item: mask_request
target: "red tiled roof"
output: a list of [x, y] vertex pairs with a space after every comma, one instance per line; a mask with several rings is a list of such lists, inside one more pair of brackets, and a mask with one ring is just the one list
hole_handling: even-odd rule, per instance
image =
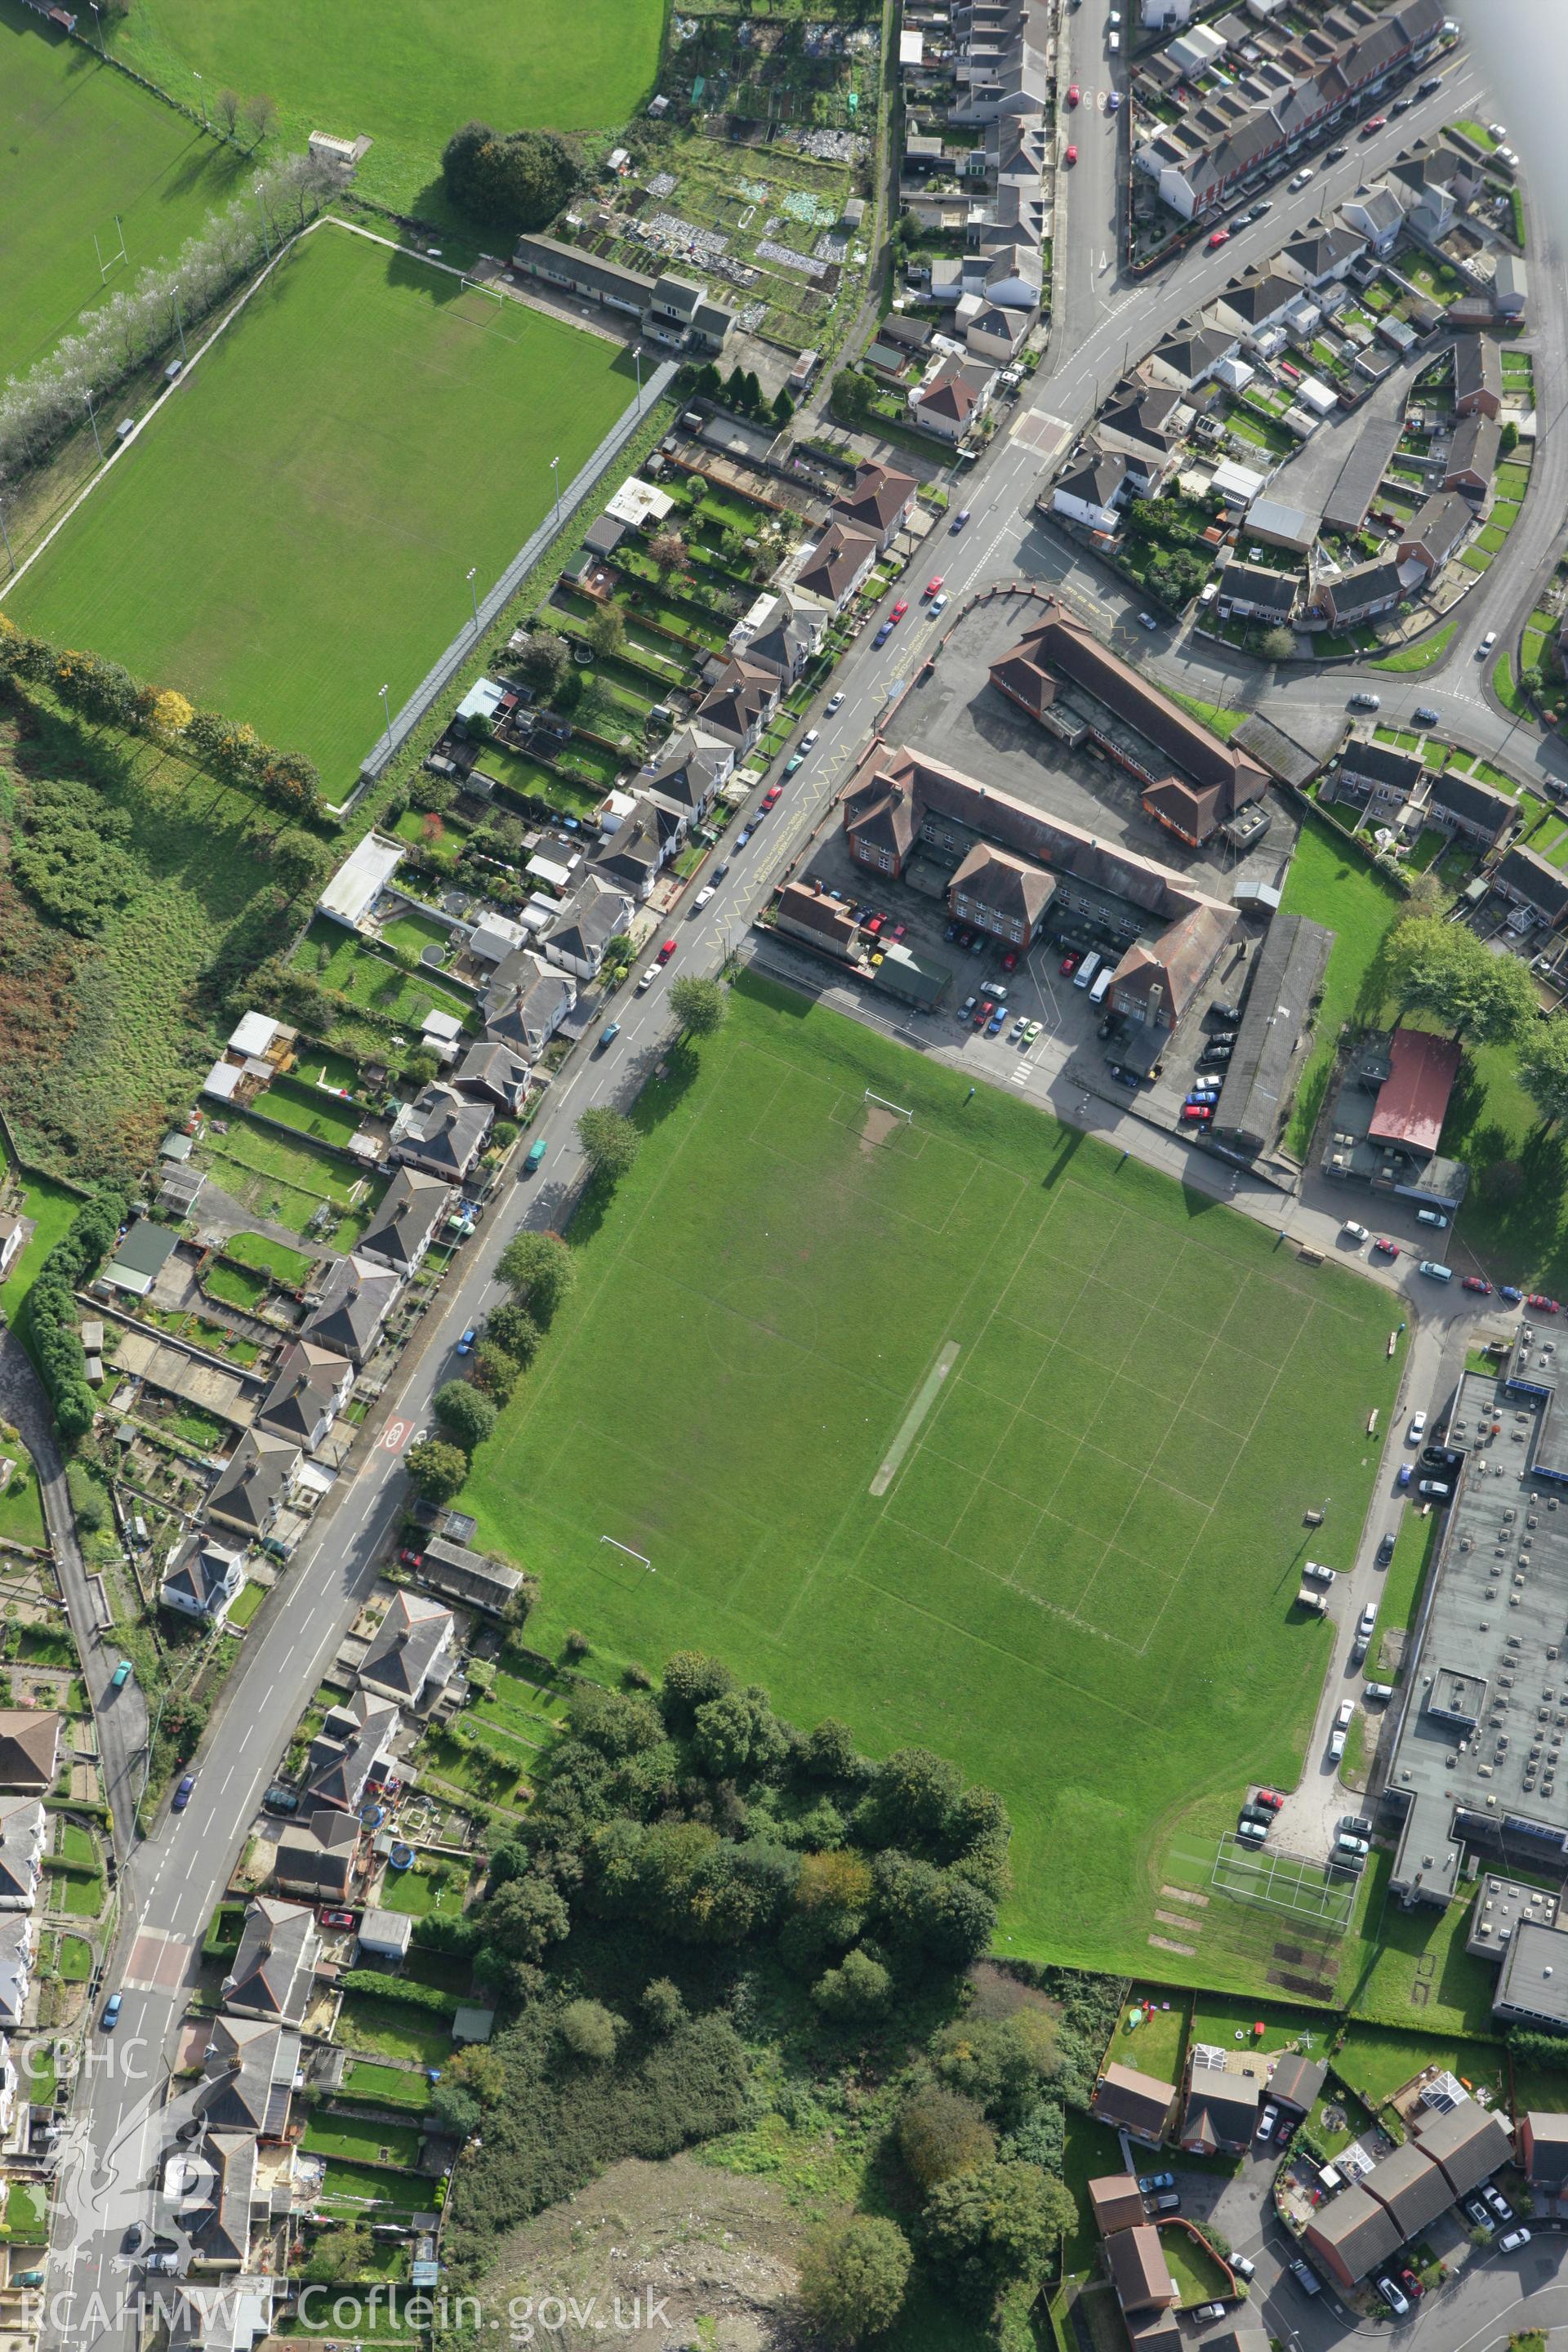
[[1394, 1030], [1390, 1047], [1391, 1075], [1381, 1087], [1368, 1134], [1376, 1140], [1400, 1143], [1413, 1151], [1436, 1152], [1460, 1060], [1459, 1041], [1431, 1033], [1401, 1028]]

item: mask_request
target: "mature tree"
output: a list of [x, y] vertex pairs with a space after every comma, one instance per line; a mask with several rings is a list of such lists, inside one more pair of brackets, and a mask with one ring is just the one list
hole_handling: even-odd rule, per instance
[[668, 992], [668, 1003], [684, 1034], [700, 1037], [710, 1035], [721, 1025], [728, 1011], [728, 1001], [721, 984], [711, 978], [689, 974], [673, 982]]
[[799, 2299], [811, 2324], [832, 2343], [850, 2347], [886, 2332], [898, 2320], [903, 2306], [912, 2260], [908, 2242], [895, 2224], [879, 2217], [857, 2214], [817, 2238], [805, 2251], [799, 2270]]
[[1291, 658], [1295, 649], [1294, 633], [1286, 626], [1275, 626], [1266, 630], [1261, 639], [1259, 650], [1263, 658], [1276, 662]]
[[1060, 2072], [1056, 2022], [1049, 2010], [1026, 2005], [1002, 2018], [962, 2019], [947, 2029], [938, 2048], [937, 2064], [947, 2082], [1003, 2125], [1015, 2124], [1037, 2102], [1045, 2086]]
[[533, 630], [516, 665], [521, 676], [543, 702], [554, 701], [572, 669], [571, 648], [563, 635], [545, 627]]
[[444, 2074], [442, 2080], [436, 2084], [430, 2097], [430, 2113], [440, 2128], [457, 2137], [465, 2139], [479, 2128], [481, 2119], [480, 2103], [472, 2091], [460, 2081]]
[[1482, 1197], [1490, 1204], [1496, 1206], [1510, 1206], [1521, 1196], [1526, 1185], [1525, 1171], [1519, 1160], [1505, 1157], [1491, 1161], [1483, 1171], [1479, 1181]]
[[1535, 1016], [1536, 1002], [1527, 968], [1516, 956], [1493, 954], [1469, 929], [1424, 917], [1416, 917], [1399, 922], [1389, 936], [1386, 950], [1389, 988], [1403, 1012], [1428, 1013], [1463, 1039], [1475, 1044], [1500, 1044], [1514, 1040]]
[[278, 110], [275, 100], [268, 94], [258, 93], [246, 100], [243, 110], [244, 118], [251, 135], [250, 143], [253, 149], [273, 128], [277, 120]]
[[692, 1748], [703, 1770], [712, 1778], [729, 1780], [745, 1773], [763, 1773], [776, 1768], [787, 1751], [786, 1736], [771, 1711], [766, 1693], [758, 1685], [721, 1696], [697, 1707]]
[[575, 1125], [585, 1157], [595, 1178], [611, 1188], [628, 1173], [637, 1160], [642, 1139], [639, 1131], [626, 1115], [607, 1106], [596, 1106], [582, 1112]]
[[562, 2013], [561, 2031], [570, 2048], [579, 2056], [601, 2063], [613, 2059], [623, 2022], [603, 2005], [587, 1998], [572, 2001]]
[[490, 1311], [485, 1326], [487, 1336], [520, 1365], [525, 1367], [532, 1361], [543, 1337], [540, 1327], [523, 1307], [510, 1298], [502, 1302]]
[[1073, 2201], [1062, 2184], [1026, 2160], [1004, 2158], [941, 2181], [925, 2205], [924, 2221], [931, 2259], [958, 2294], [979, 2307], [988, 2307], [1001, 2288], [1016, 2281], [1037, 2279], [1043, 2273], [1059, 2238], [1076, 2219]]
[[448, 197], [472, 218], [513, 234], [542, 229], [571, 195], [579, 177], [576, 162], [565, 142], [549, 131], [523, 130], [501, 136], [481, 122], [471, 121], [453, 135], [443, 153], [443, 173]]
[[434, 1395], [433, 1405], [436, 1417], [453, 1442], [469, 1454], [491, 1434], [497, 1417], [497, 1406], [467, 1380], [457, 1379], [444, 1384]]
[[945, 1843], [950, 1821], [963, 1789], [962, 1776], [954, 1764], [921, 1747], [896, 1750], [877, 1766], [864, 1801], [864, 1811], [876, 1825], [879, 1843], [896, 1844], [912, 1851], [941, 1848]]
[[892, 1979], [887, 1968], [868, 1952], [857, 1948], [849, 1951], [837, 1968], [826, 1970], [812, 1989], [812, 1997], [818, 2008], [830, 2017], [851, 2021], [877, 2017], [887, 2010], [892, 1994]]
[[773, 420], [782, 427], [791, 422], [795, 414], [795, 404], [786, 388], [781, 386], [773, 403]]
[[557, 1234], [530, 1230], [518, 1234], [501, 1253], [497, 1268], [500, 1276], [541, 1326], [546, 1327], [569, 1294], [576, 1277], [576, 1264], [567, 1244]]
[[449, 1501], [462, 1487], [469, 1472], [468, 1455], [458, 1446], [439, 1439], [426, 1439], [410, 1446], [405, 1455], [405, 1465], [411, 1482], [425, 1497], [437, 1504]]
[[227, 135], [233, 137], [240, 113], [241, 102], [238, 93], [231, 88], [226, 87], [218, 91], [214, 101], [214, 108]]
[[868, 379], [855, 369], [845, 368], [834, 379], [831, 396], [833, 408], [840, 418], [853, 425], [864, 425], [874, 414], [876, 399], [875, 388]]
[[1520, 1082], [1531, 1098], [1547, 1127], [1554, 1127], [1568, 1116], [1568, 1016], [1560, 1013], [1546, 1021], [1535, 1021], [1520, 1052], [1518, 1074]]
[[672, 1654], [666, 1664], [661, 1688], [661, 1706], [667, 1721], [676, 1727], [689, 1727], [699, 1707], [735, 1688], [734, 1676], [726, 1665], [700, 1651], [684, 1651]]
[[976, 2101], [942, 2083], [929, 2083], [913, 2092], [900, 2113], [896, 2130], [900, 2152], [915, 2185], [927, 2193], [944, 2179], [982, 2167], [994, 2153], [994, 2136]]
[[1401, 919], [1407, 920], [1418, 918], [1435, 919], [1444, 914], [1448, 903], [1448, 897], [1433, 867], [1427, 867], [1407, 874], [1408, 887]]
[[605, 658], [620, 654], [626, 643], [626, 623], [621, 608], [613, 602], [597, 605], [588, 621], [585, 633], [588, 643], [595, 656]]
[[648, 543], [648, 551], [661, 578], [669, 572], [685, 570], [688, 559], [687, 542], [681, 533], [674, 528], [667, 528], [655, 534]]
[[486, 1334], [479, 1341], [473, 1359], [475, 1384], [499, 1405], [506, 1403], [514, 1391], [524, 1369], [520, 1360]]
[[551, 1944], [563, 1939], [571, 1930], [570, 1912], [562, 1895], [550, 1880], [531, 1872], [502, 1885], [487, 1900], [484, 1921], [487, 1937], [494, 1948], [509, 1958], [539, 1962]]
[[686, 2021], [687, 2012], [679, 1990], [670, 1979], [663, 1978], [650, 1981], [644, 1990], [639, 2005], [649, 2030], [661, 2037], [672, 2034]]

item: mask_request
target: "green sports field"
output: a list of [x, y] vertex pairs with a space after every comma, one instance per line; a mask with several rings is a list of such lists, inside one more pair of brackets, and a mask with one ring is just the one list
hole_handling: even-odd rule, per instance
[[[141, 268], [173, 255], [210, 213], [236, 194], [243, 160], [14, 0], [0, 0], [0, 376], [23, 373], [72, 327], [83, 308], [110, 298]], [[94, 235], [106, 258], [120, 248], [113, 215], [122, 221], [128, 261], [101, 281]]]
[[257, 728], [266, 740], [314, 759], [333, 798], [351, 782], [379, 730], [384, 679], [395, 711], [469, 614], [468, 566], [487, 589], [550, 507], [553, 455], [566, 484], [636, 393], [631, 366], [617, 347], [510, 303], [501, 306], [437, 270], [328, 223], [301, 242], [5, 600], [5, 610], [19, 623], [59, 642], [89, 647]]
[[279, 134], [289, 145], [300, 146], [312, 129], [373, 139], [356, 181], [366, 194], [441, 218], [426, 184], [437, 182], [441, 149], [455, 129], [478, 115], [503, 131], [531, 125], [582, 132], [619, 127], [654, 86], [663, 30], [663, 0], [580, 0], [565, 11], [541, 0], [468, 0], [461, 7], [430, 0], [341, 0], [329, 10], [306, 0], [273, 0], [264, 7], [240, 0], [139, 0], [111, 37], [117, 55], [194, 106], [201, 74], [210, 97], [226, 84], [244, 96], [265, 90], [279, 109]]
[[[492, 1543], [543, 1579], [529, 1640], [552, 1651], [571, 1626], [587, 1633], [604, 1670], [693, 1644], [716, 1650], [800, 1724], [840, 1714], [872, 1751], [925, 1740], [1003, 1792], [1014, 1814], [1016, 1891], [1002, 1924], [1016, 1953], [1260, 1989], [1302, 1938], [1291, 1920], [1233, 1906], [1171, 1851], [1219, 1830], [1246, 1778], [1293, 1782], [1327, 1657], [1327, 1629], [1292, 1610], [1307, 1542], [1303, 1509], [1333, 1500], [1314, 1551], [1348, 1565], [1374, 1471], [1366, 1415], [1392, 1400], [1388, 1305], [1373, 1286], [1335, 1267], [1307, 1268], [1257, 1225], [1003, 1097], [871, 1033], [750, 980], [690, 1076], [650, 1086], [640, 1111], [650, 1134], [633, 1174], [582, 1246], [580, 1283], [523, 1391], [479, 1458], [465, 1499]], [[911, 1126], [864, 1100], [867, 1087], [915, 1113]]]

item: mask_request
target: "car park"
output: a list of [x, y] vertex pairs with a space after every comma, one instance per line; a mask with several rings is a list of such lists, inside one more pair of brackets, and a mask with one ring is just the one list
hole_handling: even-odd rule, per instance
[[1239, 1820], [1235, 1834], [1240, 1841], [1256, 1846], [1265, 1843], [1268, 1833], [1268, 1827], [1265, 1823], [1255, 1821]]
[[1073, 973], [1081, 960], [1081, 951], [1072, 950], [1062, 956], [1059, 968], [1062, 975], [1067, 976]]
[[983, 998], [977, 1005], [973, 1019], [972, 1025], [977, 1031], [983, 1029], [995, 1009], [994, 998]]
[[1183, 1122], [1192, 1125], [1201, 1125], [1213, 1121], [1214, 1112], [1212, 1106], [1205, 1104], [1190, 1103], [1183, 1107], [1180, 1116]]
[[1185, 1099], [1186, 1107], [1216, 1107], [1219, 1098], [1217, 1091], [1211, 1088], [1199, 1087], [1191, 1090]]
[[1241, 1807], [1238, 1818], [1244, 1823], [1252, 1823], [1261, 1826], [1266, 1833], [1272, 1827], [1273, 1816], [1268, 1810], [1249, 1801]]
[[1241, 1009], [1238, 1005], [1216, 1003], [1209, 1008], [1208, 1020], [1218, 1024], [1222, 1029], [1234, 1027], [1242, 1019]]
[[1521, 2226], [1505, 2234], [1498, 2241], [1500, 2252], [1510, 2252], [1520, 2250], [1531, 2242], [1531, 2231], [1527, 2227]]
[[1439, 1479], [1423, 1479], [1418, 1484], [1418, 1492], [1430, 1499], [1446, 1504], [1451, 1500], [1454, 1489], [1447, 1481]]
[[1449, 1221], [1447, 1216], [1441, 1213], [1428, 1208], [1424, 1208], [1416, 1211], [1416, 1221], [1438, 1230], [1447, 1230]]
[[1363, 1858], [1371, 1851], [1368, 1840], [1342, 1832], [1335, 1840], [1335, 1852], [1348, 1858]]
[[1042, 1033], [1042, 1024], [1037, 1020], [1028, 1020], [1024, 1026], [1023, 1042], [1026, 1046], [1032, 1045]]
[[1310, 1559], [1305, 1561], [1302, 1572], [1307, 1578], [1329, 1587], [1334, 1582], [1336, 1572], [1324, 1564]]
[[992, 1035], [998, 1034], [1006, 1021], [1006, 1009], [999, 1006], [993, 1014], [987, 1024], [987, 1033]]

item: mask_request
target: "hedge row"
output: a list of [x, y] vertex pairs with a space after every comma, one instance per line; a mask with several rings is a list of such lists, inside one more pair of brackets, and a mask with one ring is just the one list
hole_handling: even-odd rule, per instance
[[369, 1969], [353, 1969], [343, 1971], [337, 1981], [345, 1992], [354, 1992], [418, 2007], [450, 2020], [462, 2003], [458, 1996], [443, 1990]]
[[87, 1203], [46, 1258], [31, 1291], [28, 1304], [35, 1356], [49, 1391], [60, 1432], [71, 1439], [85, 1434], [91, 1426], [97, 1403], [86, 1376], [86, 1361], [78, 1329], [78, 1308], [72, 1292], [95, 1272], [114, 1243], [128, 1206], [124, 1194], [107, 1188]]

